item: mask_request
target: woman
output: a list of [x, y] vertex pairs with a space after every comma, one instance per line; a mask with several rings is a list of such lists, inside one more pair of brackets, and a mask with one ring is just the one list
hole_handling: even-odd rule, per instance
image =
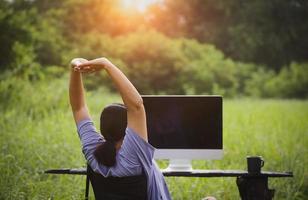
[[[148, 199], [154, 200], [163, 199], [171, 199], [168, 189], [163, 176], [153, 159], [154, 149], [148, 142], [146, 119], [145, 111], [142, 98], [136, 89], [122, 72], [106, 58], [100, 58], [89, 61], [81, 58], [72, 59], [71, 66], [71, 74], [69, 90], [71, 107], [78, 131], [79, 136], [82, 142], [82, 149], [88, 163], [94, 171], [105, 176], [114, 176], [118, 177], [140, 175], [144, 172], [147, 178], [147, 187]], [[112, 80], [120, 94], [125, 105], [115, 104], [108, 106], [103, 110], [100, 122], [102, 137], [96, 130], [90, 116], [85, 100], [82, 79], [82, 73], [88, 73], [95, 72], [101, 70], [105, 70]]]

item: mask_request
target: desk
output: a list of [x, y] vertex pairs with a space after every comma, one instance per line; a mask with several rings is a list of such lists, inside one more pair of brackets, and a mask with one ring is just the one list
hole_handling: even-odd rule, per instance
[[[273, 198], [275, 190], [268, 188], [268, 177], [274, 178], [293, 177], [293, 172], [277, 172], [263, 171], [258, 174], [251, 174], [246, 171], [242, 170], [195, 170], [187, 172], [175, 171], [170, 171], [162, 170], [163, 175], [167, 177], [169, 176], [178, 177], [236, 177], [236, 181], [240, 195], [242, 200], [269, 200]], [[46, 170], [45, 173], [50, 174], [59, 174], [82, 175], [87, 175], [87, 168], [65, 168], [63, 169], [54, 169]], [[86, 183], [86, 191], [85, 198], [88, 199], [89, 187], [89, 180], [87, 176]]]

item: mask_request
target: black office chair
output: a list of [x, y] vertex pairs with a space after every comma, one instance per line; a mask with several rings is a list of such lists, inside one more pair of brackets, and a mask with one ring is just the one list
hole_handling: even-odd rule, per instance
[[120, 177], [105, 177], [93, 171], [91, 167], [88, 164], [87, 169], [86, 195], [86, 199], [88, 199], [89, 193], [89, 182], [91, 182], [95, 197], [96, 200], [147, 200], [147, 182], [146, 175], [144, 174], [136, 176]]

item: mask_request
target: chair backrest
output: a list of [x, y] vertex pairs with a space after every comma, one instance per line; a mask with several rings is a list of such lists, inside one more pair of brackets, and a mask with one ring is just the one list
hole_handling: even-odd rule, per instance
[[92, 170], [89, 165], [87, 168], [87, 173], [89, 177], [94, 193], [96, 200], [147, 200], [147, 180], [145, 174], [140, 175], [136, 176], [118, 177], [105, 177], [100, 174], [96, 173]]

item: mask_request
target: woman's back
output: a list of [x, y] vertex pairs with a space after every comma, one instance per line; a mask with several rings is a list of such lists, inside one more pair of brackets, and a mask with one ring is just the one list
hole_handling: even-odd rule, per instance
[[98, 145], [104, 142], [104, 138], [100, 135], [97, 132], [92, 121], [90, 119], [86, 119], [77, 124], [78, 133], [82, 143], [82, 150], [87, 160], [93, 171], [102, 175], [105, 177], [120, 177], [142, 175], [140, 174], [144, 173], [147, 179], [147, 190], [148, 198], [153, 200], [162, 199], [170, 199], [170, 195], [166, 184], [162, 174], [158, 168], [153, 158], [155, 148], [148, 143], [144, 140], [130, 128], [126, 128], [126, 133], [121, 147], [117, 153], [116, 162], [115, 166], [109, 167], [105, 166], [98, 163], [93, 154], [97, 146]]

